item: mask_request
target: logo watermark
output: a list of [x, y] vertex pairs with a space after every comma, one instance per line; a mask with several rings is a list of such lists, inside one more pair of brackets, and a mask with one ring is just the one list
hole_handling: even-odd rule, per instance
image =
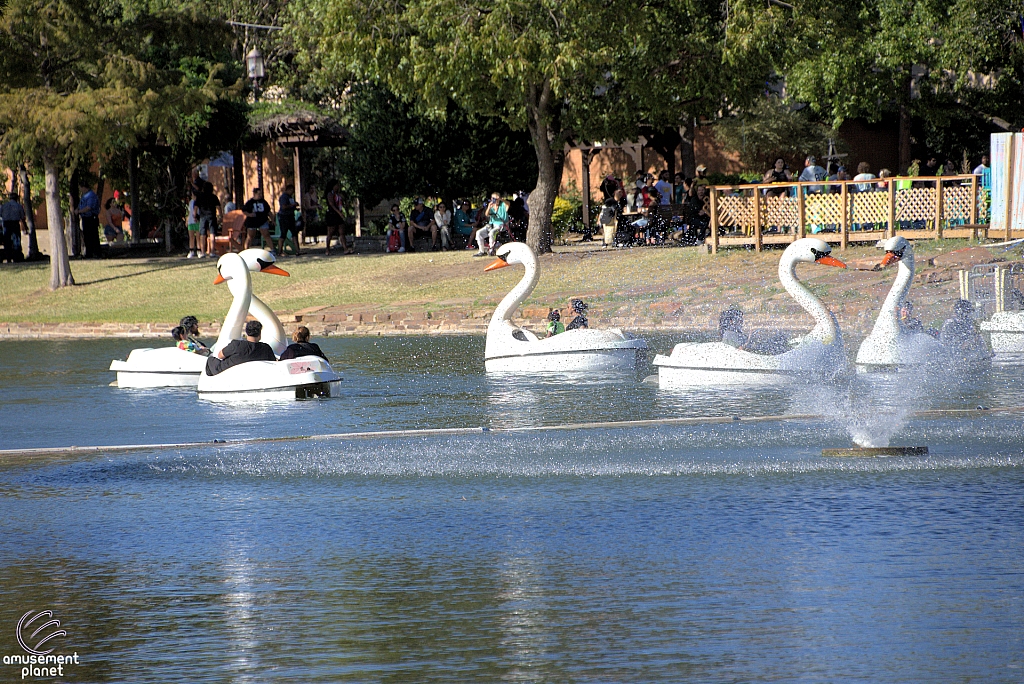
[[57, 647], [55, 640], [67, 636], [66, 630], [62, 629], [60, 621], [53, 618], [52, 610], [45, 610], [34, 613], [30, 610], [19, 619], [16, 629], [16, 639], [26, 654], [3, 655], [3, 665], [21, 665], [21, 680], [66, 676], [64, 665], [79, 665], [79, 657], [76, 651], [72, 655], [52, 654]]

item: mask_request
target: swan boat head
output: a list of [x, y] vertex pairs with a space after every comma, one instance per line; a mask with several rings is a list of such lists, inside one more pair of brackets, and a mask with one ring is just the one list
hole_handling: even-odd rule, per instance
[[267, 273], [284, 276], [289, 276], [290, 274], [276, 265], [276, 256], [269, 250], [258, 248], [252, 248], [240, 252], [239, 255], [245, 262], [249, 270], [253, 272]]
[[885, 253], [880, 265], [883, 268], [898, 262], [905, 264], [913, 273], [913, 250], [910, 242], [901, 236], [895, 236], [882, 242], [881, 246]]
[[797, 263], [814, 263], [842, 268], [846, 268], [845, 263], [831, 256], [832, 248], [828, 243], [817, 238], [802, 238], [793, 242], [784, 251], [780, 263], [780, 271], [785, 267], [789, 268]]

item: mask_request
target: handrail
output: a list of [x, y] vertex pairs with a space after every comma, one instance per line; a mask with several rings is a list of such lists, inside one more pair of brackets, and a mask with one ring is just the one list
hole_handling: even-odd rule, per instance
[[[873, 241], [900, 233], [909, 239], [940, 239], [944, 237], [982, 239], [988, 237], [988, 226], [984, 225], [982, 191], [978, 177], [972, 173], [941, 176], [902, 176], [856, 180], [792, 181], [709, 186], [708, 210], [711, 216], [712, 235], [706, 241], [714, 254], [723, 245], [750, 245], [760, 252], [766, 244], [785, 244], [809, 234], [841, 245], [843, 250], [851, 243]], [[1013, 237], [1008, 231], [1004, 239]]]

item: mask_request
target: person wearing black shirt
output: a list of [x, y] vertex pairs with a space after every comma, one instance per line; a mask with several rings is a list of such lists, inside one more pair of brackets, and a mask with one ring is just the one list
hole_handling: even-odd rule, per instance
[[317, 356], [327, 360], [327, 358], [317, 344], [309, 342], [310, 332], [308, 328], [304, 326], [299, 326], [293, 334], [292, 338], [294, 343], [287, 347], [280, 357], [281, 361], [297, 358], [303, 356]]
[[413, 251], [414, 240], [417, 233], [430, 233], [432, 241], [432, 249], [436, 251], [439, 247], [438, 242], [438, 228], [433, 219], [432, 212], [426, 208], [422, 199], [416, 199], [414, 207], [410, 214], [410, 219], [408, 227], [408, 241], [406, 247], [407, 251]]
[[577, 329], [586, 329], [589, 327], [587, 313], [588, 309], [588, 305], [580, 299], [572, 299], [570, 303], [572, 309], [577, 314], [573, 320], [565, 327], [566, 331]]
[[295, 188], [293, 184], [287, 184], [279, 198], [278, 205], [277, 219], [280, 229], [278, 244], [278, 249], [283, 255], [285, 241], [290, 234], [293, 240], [296, 257], [299, 253], [299, 242], [296, 221], [296, 213], [297, 203], [294, 197]]
[[206, 367], [206, 374], [212, 376], [218, 374], [231, 367], [253, 361], [277, 361], [276, 357], [271, 347], [265, 343], [260, 342], [262, 330], [262, 324], [258, 321], [248, 321], [245, 327], [246, 340], [234, 340], [208, 359]]
[[195, 199], [196, 213], [199, 225], [199, 251], [201, 257], [214, 256], [214, 239], [216, 235], [217, 223], [217, 213], [222, 211], [218, 197], [214, 193], [214, 187], [212, 183], [199, 180], [203, 187]]
[[248, 249], [251, 245], [258, 248], [256, 237], [257, 231], [261, 234], [267, 247], [272, 249], [274, 245], [270, 237], [269, 222], [270, 207], [263, 197], [262, 188], [254, 188], [253, 196], [243, 207], [243, 212], [246, 217], [244, 224], [246, 235], [244, 249]]

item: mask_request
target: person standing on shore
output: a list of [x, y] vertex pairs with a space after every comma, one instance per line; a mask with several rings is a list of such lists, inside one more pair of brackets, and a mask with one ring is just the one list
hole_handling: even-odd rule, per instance
[[253, 196], [243, 207], [242, 211], [246, 217], [245, 223], [246, 233], [244, 249], [248, 249], [250, 245], [258, 246], [256, 235], [258, 231], [267, 246], [272, 249], [274, 245], [270, 235], [269, 224], [270, 207], [263, 197], [263, 189], [256, 187], [253, 191]]
[[24, 209], [19, 200], [17, 193], [13, 192], [8, 195], [8, 200], [0, 206], [0, 221], [2, 221], [2, 256], [0, 260], [15, 263], [23, 261], [24, 257], [21, 247], [21, 232], [25, 224], [26, 215]]
[[294, 197], [294, 185], [289, 183], [285, 187], [278, 201], [277, 221], [280, 229], [278, 241], [278, 252], [283, 254], [284, 243], [290, 234], [292, 236], [296, 257], [300, 252], [296, 223], [295, 211], [298, 205]]
[[73, 210], [74, 214], [78, 215], [81, 221], [81, 225], [85, 247], [85, 258], [100, 258], [99, 224], [100, 200], [94, 191], [86, 185], [80, 185], [80, 198], [77, 208]]

